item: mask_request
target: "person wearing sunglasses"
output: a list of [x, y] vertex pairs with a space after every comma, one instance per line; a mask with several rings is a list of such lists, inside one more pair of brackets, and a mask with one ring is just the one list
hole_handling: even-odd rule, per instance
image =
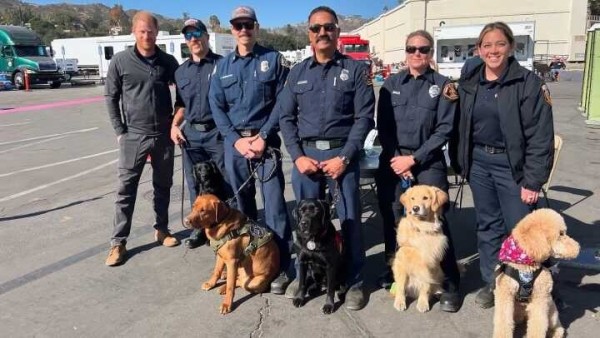
[[[211, 77], [217, 62], [222, 56], [211, 51], [209, 44], [209, 36], [205, 24], [200, 20], [191, 18], [185, 21], [182, 31], [191, 56], [175, 71], [176, 85], [176, 97], [175, 106], [176, 110], [171, 127], [171, 138], [174, 143], [183, 147], [182, 153], [185, 176], [189, 192], [190, 201], [192, 206], [197, 196], [196, 184], [193, 172], [193, 168], [196, 163], [207, 161], [213, 161], [226, 178], [224, 160], [223, 140], [215, 124], [208, 100], [208, 94]], [[207, 240], [203, 230], [193, 230], [189, 237], [183, 242], [187, 247], [192, 249], [205, 244]], [[231, 197], [233, 192], [226, 179], [223, 185], [222, 191], [226, 194], [225, 198]]]
[[173, 176], [174, 156], [174, 146], [169, 137], [173, 108], [169, 85], [175, 81], [174, 74], [178, 66], [176, 59], [156, 46], [156, 38], [158, 31], [158, 22], [155, 16], [146, 11], [139, 11], [132, 18], [132, 32], [135, 38], [135, 45], [114, 55], [110, 63], [105, 84], [105, 95], [109, 117], [117, 138], [119, 149], [118, 176], [119, 182], [116, 199], [110, 252], [105, 262], [106, 266], [115, 266], [125, 263], [127, 256], [126, 244], [130, 231], [139, 183], [148, 155], [151, 155], [151, 163], [153, 170], [152, 181], [154, 190], [153, 201], [155, 216], [155, 241], [164, 246], [171, 247], [179, 245], [179, 240], [170, 234], [168, 227], [169, 208]]
[[[337, 14], [330, 7], [321, 6], [312, 10], [309, 16], [308, 36], [314, 55], [293, 68], [283, 91], [278, 98], [277, 109], [280, 116], [280, 126], [286, 147], [293, 161], [292, 182], [296, 201], [308, 198], [325, 199], [322, 188], [326, 183], [336, 204], [336, 211], [340, 220], [346, 255], [345, 259], [347, 275], [345, 283], [348, 289], [345, 299], [345, 307], [351, 310], [359, 310], [367, 304], [363, 288], [363, 277], [362, 270], [365, 260], [361, 223], [361, 207], [359, 189], [360, 168], [359, 156], [365, 138], [374, 125], [373, 119], [375, 102], [370, 73], [365, 63], [353, 60], [337, 51], [339, 31]], [[295, 298], [299, 288], [296, 279], [286, 290], [286, 298]]]
[[548, 180], [554, 157], [554, 136], [552, 102], [547, 86], [538, 76], [520, 65], [513, 55], [515, 44], [513, 33], [509, 26], [501, 21], [486, 24], [480, 33], [477, 43], [482, 63], [459, 80], [460, 113], [455, 122], [455, 130], [450, 147], [452, 163], [456, 172], [467, 179], [472, 192], [477, 223], [477, 239], [482, 279], [486, 284], [476, 295], [475, 302], [484, 309], [494, 306], [495, 267], [498, 263], [498, 255], [503, 241], [519, 221], [535, 208], [542, 185]]
[[[421, 184], [435, 186], [448, 193], [447, 166], [442, 148], [450, 138], [455, 114], [457, 96], [449, 80], [430, 67], [433, 54], [433, 37], [423, 29], [408, 34], [405, 50], [407, 69], [388, 78], [380, 90], [377, 112], [377, 127], [382, 150], [376, 179], [380, 211], [383, 219], [385, 251], [385, 263], [390, 262], [396, 252], [396, 228], [403, 211], [398, 198], [410, 185]], [[456, 261], [452, 239], [446, 218], [442, 217], [442, 231], [448, 238], [448, 247], [440, 264], [445, 276], [443, 287], [444, 291], [440, 299], [440, 309], [447, 312], [457, 312], [461, 305], [461, 298], [459, 294], [460, 275]], [[392, 268], [388, 266], [377, 282], [384, 288], [390, 287], [393, 280]]]
[[225, 168], [234, 191], [238, 191], [243, 184], [244, 188], [236, 194], [239, 209], [250, 218], [256, 220], [258, 216], [257, 211], [255, 181], [251, 174], [256, 168], [264, 209], [264, 219], [268, 228], [272, 230], [280, 251], [280, 274], [271, 284], [271, 292], [275, 294], [283, 294], [290, 281], [286, 271], [290, 268], [291, 230], [284, 195], [285, 182], [281, 165], [281, 140], [278, 135], [278, 115], [273, 113], [276, 97], [283, 87], [289, 71], [285, 58], [276, 51], [259, 45], [256, 41], [259, 30], [259, 25], [254, 9], [246, 6], [240, 6], [233, 10], [230, 22], [233, 35], [237, 42], [235, 50], [218, 62], [215, 72], [212, 77], [209, 93], [209, 102], [217, 127], [224, 138]]

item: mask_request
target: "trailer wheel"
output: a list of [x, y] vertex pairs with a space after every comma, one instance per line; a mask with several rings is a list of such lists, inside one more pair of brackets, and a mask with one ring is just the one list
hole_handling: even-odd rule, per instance
[[13, 75], [13, 83], [16, 89], [19, 90], [20, 90], [24, 89], [25, 86], [25, 82], [24, 75], [22, 72], [18, 71]]
[[55, 81], [51, 83], [50, 84], [50, 88], [55, 89], [60, 87], [61, 86], [61, 82], [59, 81]]

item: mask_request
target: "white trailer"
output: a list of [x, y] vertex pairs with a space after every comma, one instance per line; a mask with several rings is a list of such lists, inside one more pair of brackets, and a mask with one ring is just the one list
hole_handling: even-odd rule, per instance
[[[451, 26], [445, 26], [435, 27], [433, 37], [434, 37], [435, 59], [438, 67], [438, 71], [443, 75], [455, 80], [459, 78], [461, 69], [466, 60], [474, 56], [473, 52], [476, 47], [476, 43], [484, 24], [475, 24], [473, 25]], [[535, 35], [535, 22], [507, 22], [515, 38], [515, 48], [514, 55], [521, 65], [528, 69], [533, 70]]]
[[[135, 44], [135, 39], [133, 35], [123, 35], [119, 36], [110, 36], [97, 39], [96, 49], [99, 61], [100, 77], [105, 78], [108, 70], [108, 66], [113, 55]], [[180, 64], [184, 62], [191, 55], [184, 38], [182, 34], [176, 35], [164, 35], [158, 34], [156, 44], [160, 49], [174, 56]], [[209, 33], [209, 44], [214, 53], [226, 55], [233, 51], [236, 45], [235, 40], [232, 35], [220, 33]]]
[[52, 49], [54, 53], [53, 57], [54, 57], [57, 63], [61, 60], [66, 59], [76, 59], [78, 67], [83, 70], [92, 69], [98, 69], [99, 65], [99, 59], [97, 49], [97, 41], [100, 37], [84, 37], [82, 38], [74, 38], [56, 39], [51, 42]]

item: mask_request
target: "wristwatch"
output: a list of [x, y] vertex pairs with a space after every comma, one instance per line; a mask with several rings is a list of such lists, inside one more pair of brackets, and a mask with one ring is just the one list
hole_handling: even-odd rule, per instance
[[259, 135], [260, 138], [266, 141], [268, 137], [268, 133], [265, 131], [260, 131], [258, 135]]
[[345, 156], [341, 155], [343, 156], [338, 156], [338, 158], [340, 158], [343, 162], [343, 164], [347, 166], [350, 162], [350, 161], [347, 156]]

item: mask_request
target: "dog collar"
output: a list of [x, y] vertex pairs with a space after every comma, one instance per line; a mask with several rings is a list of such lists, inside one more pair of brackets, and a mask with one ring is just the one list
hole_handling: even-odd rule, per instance
[[501, 249], [499, 253], [499, 260], [502, 262], [507, 262], [519, 264], [532, 266], [537, 263], [528, 255], [523, 250], [518, 244], [511, 234], [508, 238], [506, 238], [502, 244]]

